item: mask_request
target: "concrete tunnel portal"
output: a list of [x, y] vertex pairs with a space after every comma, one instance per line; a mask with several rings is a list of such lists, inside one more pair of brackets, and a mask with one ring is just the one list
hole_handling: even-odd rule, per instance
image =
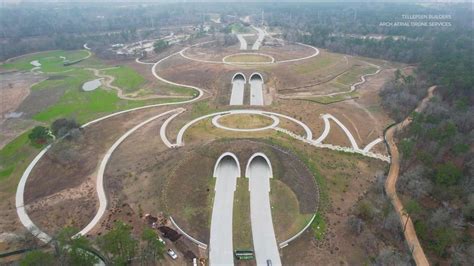
[[249, 82], [250, 84], [250, 105], [264, 105], [263, 92], [263, 87], [264, 81], [263, 77], [260, 73], [256, 72], [255, 72], [251, 74]]
[[232, 88], [230, 100], [230, 105], [243, 105], [244, 99], [244, 92], [246, 80], [244, 73], [238, 72], [232, 77]]
[[209, 259], [210, 265], [233, 265], [233, 245], [232, 230], [233, 208], [233, 202], [237, 179], [240, 175], [240, 165], [237, 157], [232, 153], [226, 152], [219, 157], [216, 162], [213, 175], [216, 179], [215, 188], [215, 193], [211, 221], [209, 253]]

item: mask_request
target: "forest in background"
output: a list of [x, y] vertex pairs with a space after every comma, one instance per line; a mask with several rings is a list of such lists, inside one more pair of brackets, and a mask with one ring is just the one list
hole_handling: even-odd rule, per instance
[[[176, 5], [172, 4], [148, 6], [104, 6], [99, 4], [75, 5], [50, 5], [3, 7], [0, 19], [0, 59], [4, 59], [30, 52], [55, 49], [79, 49], [86, 42], [118, 43], [134, 41], [155, 33], [157, 28], [179, 25], [202, 23], [207, 12], [235, 15], [253, 14], [256, 20], [264, 9], [266, 22], [269, 26], [282, 28], [286, 39], [310, 44], [336, 52], [378, 58], [406, 63], [417, 67], [414, 73], [409, 76], [398, 70], [392, 80], [385, 85], [380, 94], [384, 108], [396, 122], [411, 114], [414, 122], [398, 136], [402, 160], [401, 176], [397, 185], [406, 206], [410, 206], [410, 213], [423, 246], [434, 263], [472, 264], [474, 260], [473, 226], [474, 220], [474, 158], [473, 154], [474, 124], [474, 92], [473, 10], [470, 4], [432, 5], [400, 4], [340, 4], [281, 3], [277, 4], [219, 5]], [[379, 24], [385, 21], [400, 21], [403, 14], [450, 14], [451, 27], [384, 27]], [[412, 112], [417, 104], [426, 94], [427, 87], [437, 85], [435, 97], [423, 112], [418, 114]], [[360, 38], [371, 35], [382, 36], [382, 39]]]
[[[302, 4], [296, 7], [274, 7], [269, 18], [269, 25], [284, 28], [287, 39], [317, 46], [331, 51], [408, 63], [416, 67], [414, 73], [409, 75], [397, 70], [392, 80], [385, 84], [380, 94], [385, 109], [397, 123], [408, 116], [413, 116], [413, 123], [398, 136], [400, 150], [402, 155], [401, 176], [397, 185], [407, 210], [414, 221], [417, 233], [428, 256], [433, 264], [448, 262], [458, 265], [468, 265], [474, 263], [474, 244], [473, 240], [474, 206], [474, 76], [473, 13], [472, 6], [466, 3], [453, 5], [379, 4], [336, 4], [316, 5]], [[446, 14], [451, 16], [449, 27], [385, 27], [378, 24], [385, 21], [402, 21], [403, 14]], [[435, 97], [420, 114], [412, 112], [420, 100], [426, 96], [428, 87], [436, 85]], [[360, 36], [381, 36], [381, 38], [364, 38]]]

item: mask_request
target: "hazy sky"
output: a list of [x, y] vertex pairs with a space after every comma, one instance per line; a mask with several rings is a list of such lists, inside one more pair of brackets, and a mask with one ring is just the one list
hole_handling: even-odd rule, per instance
[[126, 1], [120, 0], [0, 0], [0, 3], [4, 4], [15, 3], [29, 3], [27, 2], [36, 3], [49, 3], [80, 2], [86, 3], [101, 2], [111, 2], [124, 3], [128, 2], [141, 3], [174, 3], [197, 2], [382, 2], [403, 3], [426, 2], [433, 2], [431, 3], [440, 2], [471, 2], [474, 0], [420, 0], [416, 1], [410, 0], [315, 0], [311, 1], [287, 0], [246, 0], [242, 1], [218, 0], [211, 1], [207, 0], [180, 0], [182, 1], [174, 0], [130, 0]]

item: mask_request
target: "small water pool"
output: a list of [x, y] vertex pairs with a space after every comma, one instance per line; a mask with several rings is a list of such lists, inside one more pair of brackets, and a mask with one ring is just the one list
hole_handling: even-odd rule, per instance
[[85, 91], [92, 91], [96, 89], [101, 86], [101, 79], [97, 79], [93, 80], [86, 82], [82, 85], [82, 90]]

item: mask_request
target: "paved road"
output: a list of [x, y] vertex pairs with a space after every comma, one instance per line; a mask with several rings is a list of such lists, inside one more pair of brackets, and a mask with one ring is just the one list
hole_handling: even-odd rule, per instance
[[243, 105], [244, 98], [244, 94], [245, 82], [243, 79], [235, 78], [232, 82], [232, 89], [230, 101], [230, 105]]
[[237, 162], [230, 156], [225, 156], [218, 164], [214, 174], [216, 178], [215, 193], [211, 222], [210, 239], [210, 250], [209, 259], [210, 265], [233, 265], [233, 247], [232, 228], [233, 206], [234, 192], [236, 188], [236, 180], [240, 173]]
[[[394, 132], [401, 130], [412, 122], [411, 117], [407, 117], [405, 120], [387, 130], [385, 137], [391, 154], [391, 163], [390, 168], [385, 185], [385, 190], [391, 201], [399, 217], [402, 226], [406, 224], [405, 232], [404, 233], [405, 239], [410, 249], [413, 249], [412, 256], [417, 265], [429, 265], [429, 263], [421, 245], [417, 237], [413, 222], [409, 217], [406, 217], [403, 204], [398, 197], [396, 189], [396, 185], [399, 175], [399, 170], [400, 166], [399, 161], [399, 153], [394, 138]], [[433, 93], [436, 87], [437, 86], [433, 86], [428, 89], [428, 95], [422, 101], [414, 111], [419, 112], [425, 108], [429, 100], [433, 97]]]
[[250, 94], [251, 92], [250, 101], [250, 105], [264, 105], [263, 94], [263, 80], [262, 80], [258, 78], [252, 78], [254, 79], [250, 79], [249, 84], [250, 82]]
[[271, 260], [272, 265], [281, 265], [281, 262], [273, 226], [269, 194], [270, 190], [270, 180], [271, 172], [269, 166], [263, 157], [257, 155], [251, 162], [249, 166], [249, 173], [247, 173], [249, 178], [250, 201], [251, 213], [251, 223], [254, 249], [256, 257], [257, 265], [267, 265], [267, 260]]
[[251, 27], [256, 30], [258, 33], [258, 37], [254, 44], [253, 43], [252, 50], [259, 50], [260, 47], [262, 43], [265, 36], [265, 31], [260, 28], [258, 28], [254, 26]]
[[240, 43], [240, 50], [247, 50], [247, 43], [245, 39], [242, 34], [236, 34], [237, 37]]

